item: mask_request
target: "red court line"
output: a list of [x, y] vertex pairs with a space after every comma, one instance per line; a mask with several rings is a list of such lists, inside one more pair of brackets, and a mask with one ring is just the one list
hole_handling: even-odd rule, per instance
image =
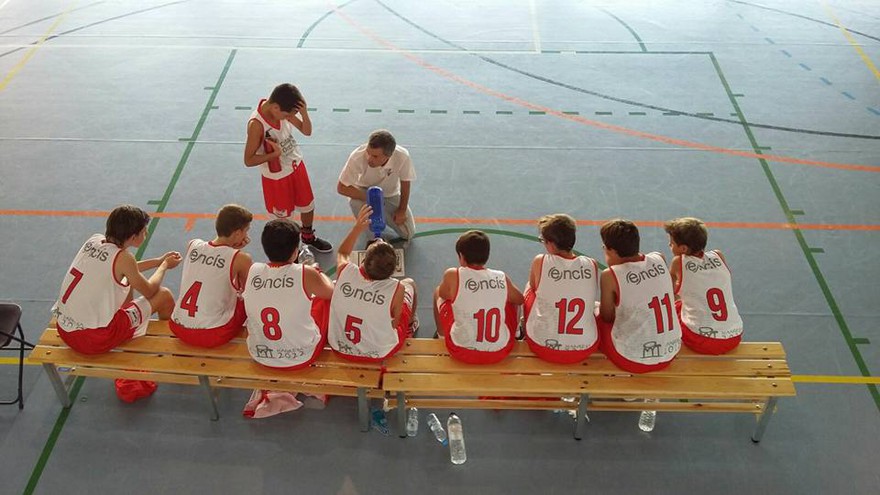
[[[779, 230], [815, 230], [838, 231], [880, 231], [880, 224], [820, 224], [816, 223], [802, 224], [771, 222], [709, 222], [705, 223], [710, 228], [731, 229]], [[537, 219], [445, 217], [416, 217], [415, 222], [423, 224], [475, 225], [520, 225], [537, 226]], [[95, 217], [106, 218], [110, 211], [80, 210], [0, 210], [0, 216], [49, 217]], [[177, 212], [149, 213], [154, 218], [185, 219], [185, 231], [191, 230], [197, 220], [213, 220], [217, 213]], [[353, 218], [349, 216], [322, 216], [316, 215], [315, 220], [319, 222], [334, 222], [351, 223]], [[662, 228], [665, 221], [651, 220], [634, 220], [639, 227], [651, 227]], [[582, 219], [575, 222], [580, 226], [601, 226], [607, 219]], [[255, 214], [254, 219], [264, 221], [269, 220], [275, 217], [265, 214]]]
[[715, 153], [782, 163], [804, 165], [835, 169], [871, 172], [880, 172], [880, 166], [830, 162], [792, 157], [781, 155], [769, 155], [732, 149], [661, 135], [654, 134], [589, 119], [580, 116], [566, 114], [560, 111], [521, 99], [471, 81], [452, 72], [432, 64], [412, 53], [397, 46], [358, 23], [332, 3], [327, 3], [333, 11], [353, 27], [377, 43], [401, 55], [416, 64], [444, 78], [471, 88], [477, 91], [529, 109], [538, 111], [581, 124], [643, 139]]

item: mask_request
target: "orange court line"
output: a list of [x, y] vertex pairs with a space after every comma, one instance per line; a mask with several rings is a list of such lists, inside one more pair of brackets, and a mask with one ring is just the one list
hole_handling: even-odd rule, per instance
[[[707, 227], [727, 229], [786, 230], [866, 231], [880, 231], [880, 224], [823, 224], [811, 223], [799, 224], [772, 222], [711, 222], [706, 222]], [[477, 225], [536, 225], [538, 219], [443, 217], [416, 217], [415, 222], [424, 224]], [[80, 210], [0, 210], [0, 216], [21, 216], [66, 217], [106, 217], [110, 211]], [[178, 212], [154, 212], [149, 214], [154, 218], [186, 219], [185, 230], [189, 231], [198, 219], [215, 219], [216, 213]], [[322, 216], [316, 215], [314, 220], [322, 222], [337, 222], [350, 223], [354, 218], [350, 216]], [[662, 228], [665, 221], [651, 220], [634, 220], [639, 227], [651, 227]], [[607, 219], [583, 220], [575, 220], [579, 226], [601, 226]], [[265, 221], [276, 217], [266, 214], [255, 214], [254, 219]]]
[[880, 166], [859, 164], [830, 162], [779, 155], [772, 155], [738, 150], [645, 132], [569, 114], [513, 96], [472, 81], [441, 67], [432, 64], [411, 52], [399, 47], [360, 24], [334, 4], [328, 1], [331, 9], [350, 25], [378, 44], [387, 48], [391, 51], [399, 54], [421, 67], [434, 73], [443, 78], [473, 89], [479, 92], [531, 110], [541, 111], [559, 118], [633, 137], [715, 153], [782, 163], [805, 165], [826, 168], [880, 173]]

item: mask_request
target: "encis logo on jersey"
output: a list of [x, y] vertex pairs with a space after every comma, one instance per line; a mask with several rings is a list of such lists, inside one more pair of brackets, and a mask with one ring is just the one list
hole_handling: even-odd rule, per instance
[[684, 265], [688, 271], [694, 273], [705, 270], [709, 270], [719, 268], [722, 266], [721, 260], [716, 258], [709, 258], [700, 263], [690, 260]]
[[97, 259], [102, 262], [108, 260], [109, 254], [106, 250], [100, 248], [100, 246], [96, 246], [91, 242], [87, 242], [83, 248], [83, 253], [92, 258]]
[[631, 284], [638, 285], [643, 281], [655, 278], [661, 275], [665, 275], [667, 273], [665, 265], [655, 263], [647, 269], [636, 272], [635, 271], [627, 273], [626, 277], [626, 281]]
[[566, 280], [587, 280], [593, 278], [592, 270], [588, 268], [568, 269], [561, 270], [555, 267], [553, 267], [548, 271], [549, 277], [555, 281]]
[[368, 291], [361, 288], [353, 288], [350, 282], [344, 282], [339, 288], [342, 294], [346, 298], [351, 298], [358, 299], [364, 302], [380, 305], [385, 303], [385, 295], [381, 294], [379, 290], [373, 291]]
[[505, 276], [497, 276], [499, 277], [481, 280], [468, 279], [465, 283], [466, 289], [472, 292], [477, 292], [481, 290], [496, 289], [506, 289]]
[[270, 289], [293, 288], [295, 285], [295, 280], [292, 276], [276, 277], [270, 277], [264, 278], [259, 276], [255, 276], [250, 283], [255, 290]]
[[208, 266], [212, 266], [221, 269], [225, 267], [225, 259], [220, 256], [208, 256], [203, 253], [199, 253], [197, 249], [193, 249], [190, 253], [189, 258], [190, 263], [199, 263]]

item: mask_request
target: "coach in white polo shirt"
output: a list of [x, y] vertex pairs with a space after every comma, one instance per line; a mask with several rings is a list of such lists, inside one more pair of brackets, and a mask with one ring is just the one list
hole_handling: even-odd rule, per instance
[[378, 186], [382, 188], [384, 196], [384, 214], [387, 226], [394, 230], [402, 238], [408, 242], [416, 232], [413, 215], [408, 206], [412, 182], [416, 176], [408, 150], [396, 144], [395, 139], [388, 130], [377, 130], [371, 133], [368, 142], [355, 149], [350, 155], [339, 177], [337, 188], [338, 193], [349, 198], [352, 213], [356, 216], [367, 199], [367, 187]]

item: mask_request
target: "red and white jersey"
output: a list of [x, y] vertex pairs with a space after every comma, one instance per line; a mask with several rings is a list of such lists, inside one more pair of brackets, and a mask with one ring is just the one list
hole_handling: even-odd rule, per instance
[[233, 264], [239, 250], [226, 245], [218, 245], [199, 239], [194, 239], [189, 244], [183, 263], [179, 296], [172, 315], [172, 321], [188, 329], [210, 329], [224, 325], [230, 321], [234, 313], [239, 290], [234, 279]]
[[570, 260], [556, 255], [544, 254], [541, 262], [540, 277], [534, 300], [527, 316], [525, 328], [528, 338], [536, 344], [558, 351], [582, 351], [590, 348], [598, 341], [598, 335], [594, 313], [599, 296], [599, 279], [596, 261], [586, 256], [578, 256]]
[[459, 267], [458, 272], [458, 285], [455, 296], [451, 302], [454, 320], [451, 326], [449, 337], [455, 346], [481, 352], [492, 352], [501, 351], [507, 347], [513, 337], [506, 324], [507, 318], [505, 312], [507, 301], [507, 280], [504, 272], [486, 268], [475, 269], [470, 267]]
[[282, 152], [279, 158], [259, 165], [263, 176], [272, 179], [279, 179], [291, 174], [296, 166], [302, 161], [303, 156], [293, 134], [295, 127], [291, 122], [282, 119], [278, 127], [270, 124], [260, 111], [265, 99], [260, 101], [256, 108], [250, 116], [250, 120], [255, 120], [262, 125], [263, 140], [257, 151], [258, 155], [267, 154], [268, 147], [265, 142], [267, 136], [274, 140], [276, 146], [280, 146]]
[[743, 323], [732, 295], [730, 271], [719, 255], [714, 251], [706, 251], [702, 258], [685, 255], [680, 255], [681, 271], [679, 275], [680, 284], [677, 293], [682, 301], [681, 314], [682, 323], [694, 332], [704, 337], [716, 339], [727, 339], [739, 336], [743, 331]]
[[339, 271], [331, 302], [328, 335], [328, 340], [331, 347], [339, 353], [357, 358], [373, 360], [381, 360], [396, 350], [401, 345], [401, 336], [393, 324], [391, 309], [393, 298], [397, 290], [402, 290], [399, 281], [395, 279], [373, 280], [368, 278], [361, 267], [346, 262]]
[[310, 362], [323, 346], [321, 333], [311, 314], [312, 301], [304, 289], [304, 270], [302, 265], [296, 263], [274, 266], [255, 262], [249, 270], [243, 296], [247, 318], [247, 344], [249, 352], [255, 361], [268, 367], [287, 368]]
[[643, 261], [629, 262], [610, 267], [616, 280], [619, 297], [611, 332], [612, 342], [616, 351], [625, 358], [633, 362], [646, 365], [665, 363], [673, 358], [681, 348], [681, 328], [674, 309], [674, 299], [672, 283], [668, 268], [660, 254], [654, 252], [644, 255]]
[[105, 328], [125, 302], [130, 290], [128, 281], [123, 278], [122, 283], [116, 281], [114, 274], [115, 262], [122, 249], [110, 242], [101, 234], [94, 234], [84, 243], [71, 264], [62, 282], [58, 299], [52, 309], [59, 327], [68, 332], [87, 329]]

